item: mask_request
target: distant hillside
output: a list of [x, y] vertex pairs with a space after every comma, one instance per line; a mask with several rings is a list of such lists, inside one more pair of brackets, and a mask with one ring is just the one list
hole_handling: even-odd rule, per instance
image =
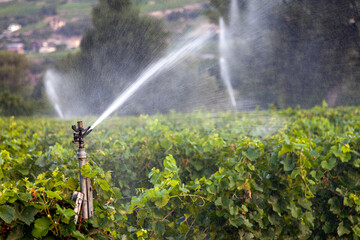
[[205, 2], [209, 2], [210, 1], [198, 0], [133, 0], [134, 5], [138, 5], [143, 12], [147, 12], [163, 10], [183, 7], [186, 5], [192, 4]]
[[[89, 18], [90, 16], [92, 7], [97, 3], [97, 0], [23, 0], [0, 0], [0, 32], [4, 31], [10, 23], [14, 21], [23, 26], [34, 25], [34, 29], [37, 29], [36, 25], [43, 20], [47, 16], [55, 16], [71, 22], [85, 18]], [[180, 8], [186, 5], [204, 2], [204, 0], [133, 0], [134, 5], [138, 6], [142, 12], [148, 12], [176, 8]]]
[[[87, 29], [91, 27], [91, 13], [93, 6], [97, 4], [99, 0], [0, 0], [0, 50], [8, 50], [26, 55], [31, 65], [26, 77], [30, 82], [33, 89], [32, 95], [36, 98], [41, 98], [43, 89], [43, 84], [41, 80], [45, 71], [55, 65], [60, 59], [64, 58], [67, 54], [79, 51], [82, 36]], [[174, 38], [181, 36], [192, 27], [208, 21], [201, 17], [202, 11], [209, 6], [209, 0], [132, 0], [134, 6], [140, 10], [141, 14], [148, 15], [157, 18], [163, 19], [166, 27], [173, 33]]]
[[[0, 50], [9, 50], [29, 55], [31, 60], [50, 58], [55, 60], [78, 48], [83, 34], [85, 30], [91, 27], [91, 10], [98, 0], [0, 0]], [[190, 25], [198, 24], [197, 20], [210, 0], [132, 0], [135, 7], [139, 8], [142, 13], [158, 18], [164, 19], [166, 25], [170, 31], [180, 33], [186, 30]]]

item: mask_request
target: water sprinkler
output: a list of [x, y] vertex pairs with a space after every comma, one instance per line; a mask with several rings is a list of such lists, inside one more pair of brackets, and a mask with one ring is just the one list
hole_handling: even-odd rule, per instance
[[[93, 216], [93, 195], [91, 181], [88, 177], [82, 177], [80, 171], [80, 184], [81, 192], [73, 192], [73, 199], [77, 202], [74, 211], [76, 212], [75, 221], [76, 225], [78, 218], [82, 211], [82, 216], [84, 219], [88, 219]], [[79, 169], [86, 164], [86, 154], [84, 144], [84, 139], [92, 130], [90, 126], [84, 130], [82, 121], [77, 121], [77, 127], [74, 125], [72, 125], [72, 129], [75, 130], [73, 143], [77, 143], [78, 145], [77, 157], [79, 161]]]

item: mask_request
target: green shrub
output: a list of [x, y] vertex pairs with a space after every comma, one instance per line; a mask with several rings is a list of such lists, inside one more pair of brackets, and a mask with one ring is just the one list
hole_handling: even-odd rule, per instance
[[21, 96], [14, 94], [13, 94], [8, 91], [5, 91], [0, 93], [0, 115], [6, 116], [19, 115], [31, 115], [33, 111], [33, 102], [29, 101], [25, 101]]

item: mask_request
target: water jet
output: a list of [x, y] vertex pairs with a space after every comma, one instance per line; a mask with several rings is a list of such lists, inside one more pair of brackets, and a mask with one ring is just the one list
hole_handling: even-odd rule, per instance
[[55, 89], [56, 89], [56, 79], [52, 77], [51, 77], [49, 72], [47, 72], [45, 76], [45, 87], [47, 95], [49, 98], [56, 112], [61, 119], [65, 118], [64, 117], [63, 111], [61, 110], [59, 97]]
[[220, 18], [219, 22], [220, 28], [219, 42], [219, 46], [220, 58], [219, 57], [220, 73], [221, 77], [227, 89], [233, 108], [236, 109], [236, 102], [234, 94], [234, 91], [231, 82], [231, 78], [228, 60], [230, 53], [231, 55], [231, 50], [227, 39], [230, 37], [228, 33], [227, 27], [223, 18]]
[[147, 68], [132, 85], [125, 90], [108, 108], [95, 122], [96, 123], [92, 124], [90, 129], [94, 129], [94, 128], [111, 114], [125, 103], [128, 99], [144, 85], [152, 79], [158, 74], [164, 70], [172, 67], [180, 61], [187, 55], [192, 53], [200, 47], [204, 43], [214, 35], [214, 31], [209, 31], [197, 38], [193, 38], [190, 42], [179, 49], [172, 52]]

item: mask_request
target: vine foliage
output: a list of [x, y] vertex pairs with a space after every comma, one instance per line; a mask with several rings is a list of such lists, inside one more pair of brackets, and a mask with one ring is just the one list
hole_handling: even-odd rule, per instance
[[[95, 216], [88, 221], [82, 220], [79, 225], [74, 224], [74, 203], [70, 200], [72, 192], [79, 189], [77, 163], [74, 146], [70, 145], [71, 131], [64, 131], [69, 123], [45, 119], [36, 121], [7, 118], [0, 118], [0, 141], [0, 210], [1, 238], [6, 239], [219, 239], [358, 239], [360, 235], [360, 208], [359, 187], [360, 175], [359, 128], [360, 110], [356, 108], [346, 108], [330, 109], [324, 106], [306, 110], [294, 109], [248, 113], [226, 113], [222, 114], [200, 113], [185, 115], [174, 113], [149, 117], [112, 119], [107, 126], [102, 126], [87, 139], [89, 162], [79, 170], [93, 181]], [[122, 129], [114, 133], [113, 129]]]

